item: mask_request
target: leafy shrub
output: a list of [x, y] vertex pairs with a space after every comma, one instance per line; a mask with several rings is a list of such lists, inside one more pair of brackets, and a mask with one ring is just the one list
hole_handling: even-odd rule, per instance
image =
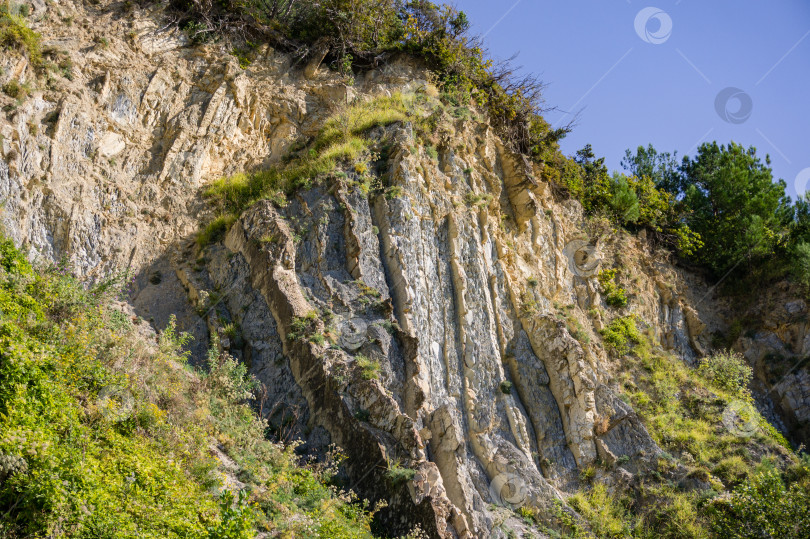
[[493, 195], [489, 193], [480, 194], [472, 192], [467, 192], [464, 198], [464, 202], [469, 206], [473, 207], [478, 206], [482, 206], [487, 204], [493, 199]]
[[408, 481], [411, 481], [415, 476], [416, 471], [412, 469], [405, 467], [398, 461], [389, 459], [387, 463], [387, 470], [386, 475], [393, 485], [399, 485]]
[[626, 295], [626, 291], [615, 283], [618, 271], [614, 269], [606, 269], [599, 272], [597, 278], [601, 286], [605, 296], [605, 300], [608, 305], [613, 307], [620, 308], [626, 306], [628, 302]]
[[[622, 162], [633, 175], [609, 174], [603, 158], [596, 157], [591, 146], [586, 144], [572, 159], [551, 154], [543, 156], [545, 160], [553, 162], [554, 166], [545, 168], [545, 176], [551, 181], [564, 187], [568, 194], [581, 202], [586, 214], [592, 216], [605, 215], [615, 222], [631, 230], [645, 228], [661, 243], [685, 255], [690, 255], [703, 246], [700, 235], [690, 228], [683, 218], [685, 210], [673, 194], [667, 191], [646, 173], [650, 167], [645, 164], [637, 165], [628, 157]], [[648, 157], [646, 154], [637, 158], [642, 161]]]
[[795, 245], [793, 248], [791, 255], [792, 261], [791, 270], [796, 280], [806, 288], [810, 288], [810, 243], [803, 242]]
[[389, 187], [385, 189], [384, 193], [385, 199], [391, 200], [395, 199], [403, 195], [403, 189], [400, 185], [395, 185]]
[[500, 382], [499, 387], [502, 393], [507, 394], [511, 394], [513, 385], [511, 382], [505, 380], [505, 381]]
[[699, 373], [717, 387], [735, 394], [741, 394], [747, 392], [747, 386], [751, 382], [753, 374], [752, 368], [748, 365], [746, 360], [741, 354], [731, 351], [725, 351], [700, 360]]
[[13, 79], [8, 82], [2, 87], [3, 92], [10, 97], [20, 100], [24, 100], [27, 95], [29, 91], [29, 87], [25, 84], [21, 84], [15, 79]]
[[600, 331], [605, 345], [619, 355], [626, 354], [629, 350], [631, 344], [637, 344], [641, 342], [641, 337], [636, 326], [635, 317], [631, 315], [616, 319]]
[[34, 65], [40, 64], [42, 60], [40, 45], [40, 35], [29, 28], [25, 20], [26, 14], [19, 12], [15, 13], [11, 3], [7, 0], [0, 5], [0, 46], [5, 48], [12, 47], [17, 49], [27, 54], [29, 62]]
[[258, 387], [258, 382], [248, 374], [246, 364], [225, 353], [220, 354], [217, 350], [216, 341], [209, 351], [208, 360], [208, 371], [204, 376], [204, 380], [219, 397], [227, 401], [241, 403], [253, 397], [253, 391]]
[[[0, 243], [0, 516], [0, 535], [7, 537], [75, 536], [80, 537], [209, 538], [249, 538], [261, 531], [287, 535], [350, 538], [369, 536], [370, 512], [349, 493], [338, 493], [328, 485], [334, 474], [327, 467], [300, 467], [293, 448], [276, 445], [264, 438], [267, 425], [243, 400], [250, 396], [254, 381], [239, 362], [211, 351], [208, 372], [195, 372], [187, 366], [188, 353], [180, 350], [189, 337], [178, 333], [173, 319], [161, 334], [157, 349], [141, 341], [135, 329], [114, 324], [110, 304], [120, 290], [106, 282], [86, 289], [62, 267], [34, 269], [9, 240]], [[223, 486], [221, 471], [210, 450], [222, 446], [237, 467], [239, 477], [248, 487], [236, 497], [228, 492], [217, 500], [210, 492]]]
[[241, 489], [236, 497], [230, 490], [225, 490], [221, 493], [219, 502], [221, 519], [217, 525], [208, 528], [208, 539], [251, 539], [255, 536], [254, 529], [255, 513], [246, 502], [247, 494]]
[[787, 486], [777, 470], [767, 470], [756, 475], [734, 489], [730, 495], [713, 500], [710, 506], [712, 514], [712, 527], [717, 536], [726, 539], [757, 539], [765, 537], [775, 539], [791, 539], [801, 537], [810, 537], [810, 483], [806, 476], [801, 480]]

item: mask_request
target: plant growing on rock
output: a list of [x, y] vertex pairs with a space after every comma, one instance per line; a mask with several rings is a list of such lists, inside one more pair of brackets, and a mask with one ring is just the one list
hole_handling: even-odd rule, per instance
[[753, 371], [744, 357], [740, 354], [729, 350], [701, 359], [698, 369], [699, 373], [713, 385], [734, 394], [742, 395], [747, 393], [747, 386], [752, 381]]
[[791, 539], [801, 537], [810, 537], [810, 518], [807, 511], [810, 506], [810, 463], [807, 459], [797, 467], [798, 477], [786, 485], [785, 477], [776, 470], [768, 470], [760, 472], [737, 487], [729, 495], [716, 498], [710, 503], [709, 510], [712, 516], [711, 527], [718, 537], [733, 539], [743, 539], [765, 537], [776, 539]]
[[324, 340], [324, 336], [319, 333], [319, 323], [320, 319], [317, 311], [309, 311], [306, 315], [299, 317], [295, 317], [291, 323], [287, 338], [292, 341], [309, 341], [318, 344], [323, 344]]
[[25, 98], [28, 92], [27, 88], [23, 85], [19, 83], [16, 79], [13, 79], [8, 82], [2, 87], [3, 92], [10, 97], [21, 100]]
[[469, 192], [465, 195], [464, 200], [465, 204], [471, 207], [483, 206], [488, 204], [492, 199], [493, 195], [489, 193], [480, 194]]
[[[10, 2], [7, 0], [0, 4], [0, 45], [4, 48], [13, 47], [27, 54], [30, 63], [35, 66], [40, 64], [42, 60], [40, 41], [40, 35], [29, 28], [25, 19], [27, 13], [14, 8]], [[26, 4], [25, 9], [29, 8]]]
[[386, 189], [384, 194], [386, 199], [391, 200], [399, 197], [403, 195], [403, 190], [401, 186], [395, 185], [396, 186], [391, 186]]
[[222, 239], [236, 220], [235, 215], [224, 215], [216, 218], [207, 225], [204, 228], [198, 235], [196, 241], [200, 247], [204, 247], [214, 243]]
[[[336, 176], [335, 171], [339, 165], [356, 163], [359, 169], [368, 171], [366, 160], [371, 156], [371, 141], [366, 135], [372, 128], [415, 119], [413, 98], [397, 93], [390, 97], [379, 97], [367, 103], [357, 103], [338, 113], [326, 121], [311, 145], [290, 154], [288, 162], [262, 171], [248, 174], [242, 173], [217, 180], [205, 191], [205, 196], [217, 204], [226, 215], [236, 217], [256, 201], [263, 199], [280, 200], [280, 206], [286, 205], [286, 196], [301, 188], [307, 188]], [[398, 196], [401, 192], [401, 187], [399, 191], [391, 196]]]
[[409, 481], [412, 481], [417, 471], [406, 467], [398, 460], [388, 459], [387, 462], [387, 470], [386, 475], [392, 484], [396, 486]]
[[355, 362], [360, 369], [362, 378], [366, 380], [370, 380], [379, 378], [381, 367], [380, 362], [374, 359], [361, 354], [356, 356]]
[[[8, 239], [0, 242], [0, 497], [0, 535], [14, 537], [42, 537], [53, 535], [123, 537], [188, 537], [218, 539], [247, 539], [269, 529], [306, 537], [314, 529], [320, 536], [346, 539], [368, 536], [372, 513], [349, 493], [338, 495], [328, 483], [334, 474], [326, 468], [301, 465], [293, 446], [285, 448], [266, 439], [267, 425], [247, 403], [255, 383], [242, 362], [210, 350], [208, 369], [192, 369], [182, 348], [190, 337], [178, 331], [173, 319], [155, 343], [146, 341], [138, 328], [118, 324], [112, 313], [118, 290], [106, 282], [87, 288], [59, 267], [33, 268]], [[223, 487], [224, 473], [236, 475], [248, 488], [217, 497], [211, 492]], [[232, 461], [227, 470], [210, 454], [215, 447]]]
[[637, 344], [641, 342], [641, 336], [636, 326], [636, 320], [634, 316], [630, 315], [625, 317], [617, 318], [600, 331], [606, 346], [617, 354], [622, 355], [628, 352], [631, 344]]
[[599, 272], [597, 278], [602, 288], [606, 303], [610, 306], [618, 308], [625, 307], [628, 302], [625, 290], [617, 285], [615, 281], [619, 270], [613, 269], [606, 269]]

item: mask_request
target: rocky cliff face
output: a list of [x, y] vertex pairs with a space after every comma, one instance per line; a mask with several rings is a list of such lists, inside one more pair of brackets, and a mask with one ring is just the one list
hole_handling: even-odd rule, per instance
[[[160, 27], [158, 15], [137, 10], [123, 16], [116, 6], [81, 7], [70, 4], [33, 6], [50, 59], [70, 67], [36, 78], [24, 58], [4, 56], [2, 84], [14, 77], [35, 87], [21, 104], [3, 96], [5, 114], [0, 120], [0, 189], [6, 233], [44, 260], [67, 259], [80, 275], [95, 279], [127, 267], [137, 272], [132, 301], [140, 315], [162, 328], [171, 313], [197, 338], [196, 354], [203, 354], [210, 336], [246, 362], [263, 385], [260, 406], [279, 438], [305, 440], [303, 449], [316, 454], [335, 443], [348, 454], [345, 483], [365, 497], [389, 501], [381, 516], [389, 533], [407, 532], [416, 524], [436, 537], [490, 537], [501, 533], [503, 523], [518, 529], [526, 525], [505, 508], [529, 507], [550, 526], [566, 507], [566, 497], [583, 485], [582, 471], [604, 462], [599, 479], [617, 488], [654, 464], [662, 452], [621, 392], [622, 356], [608, 353], [598, 332], [615, 319], [633, 313], [659, 352], [674, 354], [691, 366], [710, 349], [712, 332], [726, 331], [731, 322], [702, 280], [672, 267], [641, 238], [593, 227], [576, 202], [555, 196], [538, 167], [507, 151], [484, 120], [452, 118], [443, 123], [437, 153], [424, 146], [407, 123], [378, 128], [372, 136], [386, 145], [388, 190], [370, 196], [358, 186], [360, 172], [349, 166], [336, 181], [298, 192], [283, 209], [263, 200], [244, 213], [221, 242], [202, 248], [192, 241], [201, 224], [212, 218], [200, 190], [216, 177], [277, 163], [295, 141], [314, 135], [328, 116], [350, 102], [394, 92], [432, 94], [425, 72], [403, 61], [363, 76], [352, 86], [323, 68], [308, 79], [290, 59], [265, 47], [247, 69], [217, 47], [188, 47], [183, 35]], [[777, 374], [764, 372], [767, 354], [810, 355], [806, 305], [783, 294], [760, 331], [741, 336], [737, 344], [760, 369], [760, 378], [799, 439], [806, 438], [810, 398], [806, 366]], [[597, 272], [619, 266], [631, 301], [624, 311], [609, 309], [601, 296]]]

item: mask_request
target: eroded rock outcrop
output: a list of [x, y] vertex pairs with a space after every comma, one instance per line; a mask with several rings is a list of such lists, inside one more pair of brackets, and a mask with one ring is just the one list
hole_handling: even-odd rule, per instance
[[[182, 313], [180, 327], [197, 335], [199, 357], [210, 339], [246, 362], [263, 387], [258, 406], [279, 439], [305, 441], [301, 450], [316, 455], [335, 443], [348, 453], [344, 482], [365, 497], [389, 502], [379, 517], [389, 533], [406, 533], [417, 525], [434, 537], [491, 537], [500, 535], [503, 518], [496, 507], [530, 507], [545, 525], [556, 526], [567, 499], [582, 484], [581, 473], [603, 463], [607, 482], [617, 484], [650, 467], [661, 452], [633, 408], [619, 396], [617, 379], [624, 359], [607, 354], [598, 332], [618, 314], [608, 313], [595, 276], [601, 267], [624, 267], [632, 302], [620, 315], [634, 315], [652, 344], [692, 365], [711, 348], [711, 334], [727, 325], [707, 284], [668, 264], [640, 238], [591, 230], [578, 203], [555, 196], [537, 165], [509, 152], [486, 122], [454, 118], [447, 123], [437, 155], [431, 156], [408, 123], [377, 128], [372, 137], [386, 143], [386, 192], [361, 190], [359, 172], [348, 165], [340, 178], [296, 193], [284, 208], [262, 200], [244, 213], [222, 241], [202, 249], [191, 241], [200, 225], [211, 218], [200, 192], [214, 178], [277, 163], [293, 143], [314, 135], [326, 119], [347, 104], [397, 92], [426, 94], [431, 90], [425, 73], [404, 59], [361, 77], [353, 87], [313, 62], [305, 70], [266, 47], [246, 70], [217, 46], [189, 47], [182, 33], [158, 27], [157, 14], [136, 11], [126, 24], [104, 5], [90, 17], [83, 7], [64, 5], [79, 21], [69, 33], [41, 23], [46, 42], [73, 60], [73, 79], [60, 78], [52, 89], [39, 90], [0, 121], [0, 188], [7, 234], [45, 260], [68, 259], [78, 274], [94, 279], [128, 267], [139, 273], [132, 300], [141, 315], [161, 327], [169, 313]], [[756, 365], [772, 352], [810, 355], [806, 305], [786, 299], [756, 334], [740, 337], [739, 345]], [[790, 371], [766, 388], [800, 428], [810, 420], [807, 366]], [[24, 79], [31, 68], [17, 59], [3, 59], [6, 75]], [[113, 36], [109, 49], [91, 45], [100, 27]]]

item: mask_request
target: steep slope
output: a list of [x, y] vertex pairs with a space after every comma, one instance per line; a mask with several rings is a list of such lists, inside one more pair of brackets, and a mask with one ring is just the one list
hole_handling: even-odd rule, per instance
[[180, 351], [188, 339], [177, 331], [173, 321], [158, 335], [117, 299], [120, 283], [107, 281], [87, 289], [61, 267], [33, 267], [8, 239], [0, 239], [0, 515], [0, 536], [9, 538], [61, 536], [127, 538], [251, 538], [257, 529], [277, 535], [307, 535], [321, 537], [370, 537], [369, 524], [374, 508], [365, 506], [330, 485], [339, 454], [321, 464], [303, 466], [291, 448], [266, 440], [265, 425], [246, 401], [255, 385], [242, 363], [212, 348], [205, 370], [189, 369], [187, 352]]
[[[707, 521], [695, 508], [706, 493], [730, 489], [765, 458], [784, 468], [797, 459], [773, 427], [748, 409], [748, 396], [716, 387], [693, 370], [733, 322], [705, 282], [674, 267], [644, 240], [585, 217], [579, 204], [556, 192], [543, 167], [508, 151], [480, 112], [441, 101], [428, 73], [407, 57], [359, 77], [354, 85], [323, 68], [305, 74], [286, 57], [264, 47], [245, 69], [220, 46], [190, 47], [183, 34], [163, 27], [159, 14], [103, 3], [87, 7], [34, 5], [32, 19], [44, 36], [45, 56], [62, 69], [38, 75], [22, 56], [4, 56], [3, 85], [13, 79], [33, 86], [31, 96], [18, 101], [3, 96], [6, 115], [0, 123], [0, 187], [7, 233], [34, 256], [68, 260], [75, 273], [93, 279], [127, 267], [138, 273], [130, 299], [138, 314], [161, 329], [175, 313], [181, 328], [196, 335], [194, 355], [201, 360], [210, 336], [218, 336], [218, 346], [244, 361], [263, 385], [257, 403], [279, 440], [304, 439], [300, 452], [320, 456], [334, 443], [349, 454], [340, 479], [364, 498], [389, 503], [377, 516], [377, 532], [405, 534], [418, 525], [433, 537], [490, 537], [535, 527], [603, 534], [593, 516], [593, 483], [607, 485], [612, 499], [631, 498], [632, 513], [646, 519], [636, 530], [657, 529], [670, 536], [706, 536]], [[788, 314], [736, 342], [757, 363], [768, 354], [807, 356], [806, 305], [787, 295], [777, 298]], [[797, 440], [806, 439], [808, 395], [806, 367], [791, 369], [782, 381], [758, 368], [760, 379], [774, 387]], [[627, 290], [627, 306], [607, 300], [616, 286]], [[616, 507], [615, 521], [636, 518]], [[765, 416], [779, 421], [763, 398]]]

